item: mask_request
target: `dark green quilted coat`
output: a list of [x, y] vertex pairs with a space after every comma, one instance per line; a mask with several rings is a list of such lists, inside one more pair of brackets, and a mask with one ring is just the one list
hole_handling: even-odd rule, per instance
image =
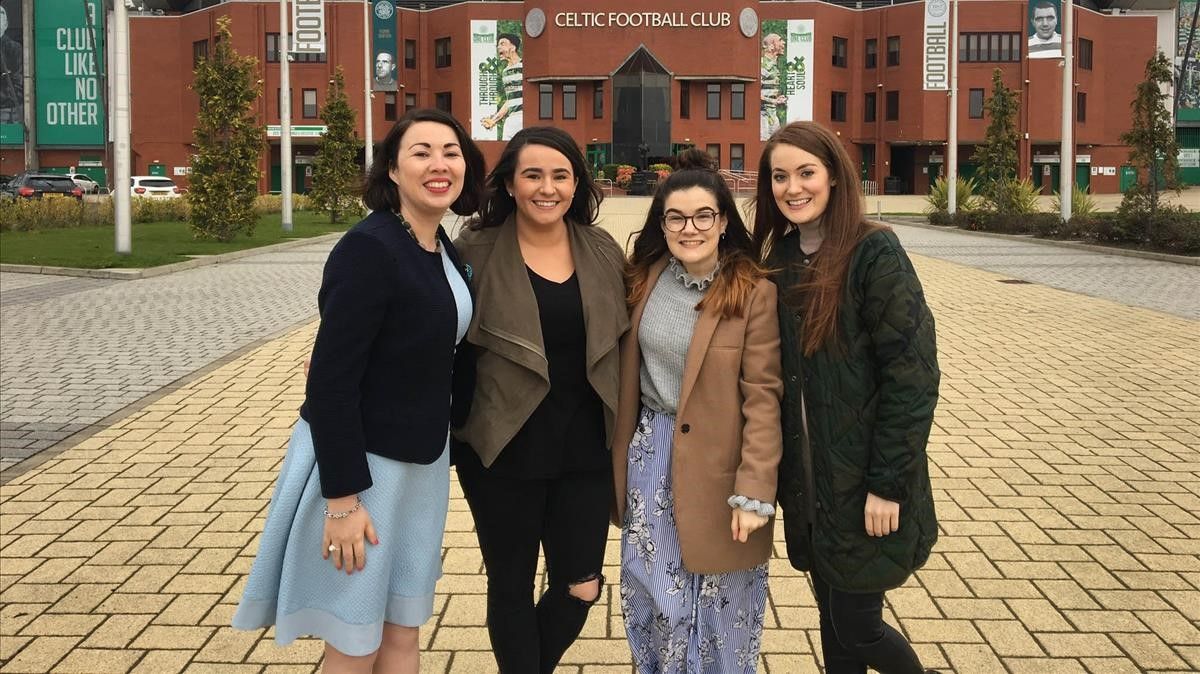
[[[940, 374], [937, 362], [934, 321], [913, 267], [893, 232], [881, 229], [868, 235], [857, 247], [850, 266], [840, 316], [840, 341], [847, 346], [842, 353], [827, 346], [810, 357], [802, 356], [803, 313], [785, 299], [786, 291], [803, 277], [803, 263], [795, 231], [782, 239], [770, 259], [780, 291], [780, 329], [785, 392], [783, 402], [784, 449], [779, 485], [788, 555], [795, 569], [818, 571], [831, 586], [847, 592], [880, 592], [902, 585], [911, 573], [925, 563], [938, 534], [925, 449], [937, 400]], [[901, 503], [899, 530], [880, 539], [865, 534], [864, 509], [867, 492]], [[802, 391], [810, 429], [810, 455], [805, 454], [800, 405]]]

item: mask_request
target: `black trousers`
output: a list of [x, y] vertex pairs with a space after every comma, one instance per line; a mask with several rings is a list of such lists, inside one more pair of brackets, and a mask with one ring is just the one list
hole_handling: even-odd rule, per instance
[[905, 638], [882, 619], [883, 593], [856, 594], [844, 592], [831, 587], [813, 570], [811, 577], [819, 610], [821, 639], [826, 674], [866, 674], [868, 666], [883, 674], [923, 674], [924, 670], [919, 658]]
[[[601, 574], [609, 524], [609, 509], [613, 490], [610, 470], [570, 474], [554, 479], [519, 479], [494, 475], [480, 466], [460, 465], [459, 478], [475, 522], [488, 580], [487, 624], [493, 650], [502, 674], [551, 673], [582, 629], [592, 603], [570, 595], [571, 585], [595, 579], [604, 580]], [[549, 584], [535, 605], [533, 597], [539, 547], [544, 551]]]

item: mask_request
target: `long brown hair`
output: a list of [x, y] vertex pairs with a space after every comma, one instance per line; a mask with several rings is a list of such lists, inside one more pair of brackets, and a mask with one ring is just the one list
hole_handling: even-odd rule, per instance
[[708, 309], [726, 318], [740, 317], [744, 314], [751, 291], [758, 280], [766, 276], [766, 272], [757, 262], [753, 243], [727, 184], [707, 163], [707, 155], [700, 150], [687, 150], [677, 158], [680, 168], [658, 186], [643, 227], [637, 235], [631, 258], [626, 267], [627, 302], [630, 309], [644, 299], [651, 281], [649, 274], [650, 267], [669, 252], [662, 224], [667, 196], [679, 190], [701, 187], [714, 196], [720, 214], [728, 220], [725, 235], [718, 240], [718, 257], [720, 268], [708, 290], [695, 308], [699, 311]]
[[861, 204], [861, 189], [854, 165], [840, 139], [820, 124], [808, 121], [797, 121], [789, 124], [773, 134], [764, 147], [759, 163], [754, 209], [753, 241], [760, 260], [767, 260], [792, 225], [778, 208], [772, 189], [771, 157], [775, 148], [782, 144], [793, 146], [816, 156], [828, 170], [831, 183], [829, 199], [820, 220], [824, 235], [820, 254], [815, 257], [807, 280], [796, 287], [779, 289], [785, 302], [796, 303], [804, 297], [805, 326], [802, 346], [805, 355], [811, 355], [823, 346], [837, 344], [839, 310], [851, 258], [857, 245], [869, 234], [880, 227], [865, 221]]

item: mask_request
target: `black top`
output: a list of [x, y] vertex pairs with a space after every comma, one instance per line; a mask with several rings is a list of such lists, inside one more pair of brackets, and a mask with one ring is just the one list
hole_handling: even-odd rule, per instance
[[[550, 281], [526, 268], [538, 304], [543, 343], [548, 363], [550, 390], [526, 422], [503, 450], [489, 469], [493, 474], [521, 478], [554, 478], [566, 473], [604, 468], [610, 465], [611, 459], [604, 445], [605, 429], [602, 402], [587, 380], [585, 321], [578, 280], [575, 274], [561, 284]], [[472, 467], [482, 467], [475, 452], [462, 452], [461, 462]]]
[[[334, 498], [359, 493], [372, 485], [366, 452], [406, 462], [428, 464], [437, 460], [444, 450], [449, 426], [451, 391], [458, 313], [440, 255], [423, 250], [393, 213], [376, 211], [350, 229], [332, 250], [325, 266], [318, 302], [321, 317], [306, 386], [306, 398], [299, 414], [310, 424], [323, 497]], [[463, 272], [457, 253], [441, 227], [437, 235], [457, 269]]]

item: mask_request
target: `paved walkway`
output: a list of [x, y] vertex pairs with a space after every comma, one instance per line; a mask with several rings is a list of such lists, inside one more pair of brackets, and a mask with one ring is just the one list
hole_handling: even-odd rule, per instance
[[[917, 255], [916, 262], [938, 320], [944, 383], [930, 453], [943, 536], [927, 567], [890, 596], [889, 617], [912, 639], [929, 666], [962, 673], [1192, 671], [1200, 669], [1200, 354], [1200, 324], [1193, 320], [1046, 287], [1000, 283], [1011, 277]], [[251, 349], [204, 373], [0, 486], [0, 670], [7, 672], [310, 672], [319, 664], [320, 645], [310, 640], [279, 650], [266, 634], [236, 632], [227, 627], [251, 561], [272, 486], [303, 391], [300, 364], [316, 328], [311, 322]], [[244, 283], [238, 293], [257, 293], [261, 304], [237, 313], [228, 306], [238, 294], [196, 271], [169, 277], [182, 285], [155, 284], [159, 279], [93, 287], [7, 306], [10, 291], [50, 293], [52, 284], [3, 279], [5, 367], [15, 330], [8, 317], [35, 310], [52, 318], [59, 331], [39, 329], [35, 315], [24, 318], [22, 344], [53, 354], [48, 339], [77, 350], [58, 362], [89, 361], [88, 345], [107, 337], [99, 327], [80, 337], [72, 324], [133, 326], [171, 319], [196, 331], [191, 339], [162, 330], [160, 360], [174, 351], [201, 352], [194, 362], [223, 355], [237, 346], [202, 347], [241, 325], [268, 323], [258, 314], [280, 315], [278, 326], [296, 321], [279, 306], [292, 291]], [[436, 614], [422, 633], [425, 672], [494, 672], [483, 623], [483, 570], [466, 505], [455, 485]], [[778, 558], [771, 563], [771, 592], [760, 672], [816, 672], [816, 612], [804, 577]], [[616, 592], [609, 587], [561, 672], [630, 672]], [[318, 270], [323, 251], [292, 251], [313, 259], [252, 260], [212, 269], [302, 286], [304, 264]], [[156, 346], [126, 329], [125, 354]], [[615, 582], [618, 545], [614, 529], [605, 572]], [[273, 324], [242, 333], [246, 344], [280, 329]], [[126, 362], [130, 380], [151, 361]], [[900, 236], [916, 251], [922, 245], [903, 229]], [[1083, 265], [1076, 273], [1102, 275], [1105, 270]], [[187, 311], [166, 308], [175, 299], [187, 303]], [[104, 318], [112, 310], [129, 312], [122, 320]]]
[[236, 350], [313, 318], [322, 265], [332, 243], [328, 242], [139, 281], [114, 281], [67, 277], [0, 273], [0, 350], [5, 355], [0, 365], [0, 469], [6, 468], [78, 432], [87, 430], [117, 411]]
[[1200, 266], [1114, 255], [1026, 241], [1016, 237], [1003, 238], [968, 234], [952, 229], [938, 230], [904, 225], [904, 219], [885, 217], [909, 251], [999, 273], [1009, 277], [1164, 312], [1200, 320]]

